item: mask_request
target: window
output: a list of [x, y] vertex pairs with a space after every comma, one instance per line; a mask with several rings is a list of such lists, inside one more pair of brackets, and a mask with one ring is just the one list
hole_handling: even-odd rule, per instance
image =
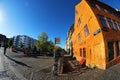
[[78, 35], [78, 41], [80, 41], [81, 40], [80, 33]]
[[120, 18], [120, 14], [119, 13], [117, 17]]
[[75, 11], [75, 16], [79, 15], [78, 14], [78, 11]]
[[106, 12], [108, 12], [108, 10], [106, 9], [103, 10]]
[[114, 28], [114, 27], [111, 19], [109, 17], [108, 20], [109, 25], [113, 30]]
[[118, 24], [120, 29], [120, 22]]
[[106, 21], [104, 17], [105, 16], [99, 15], [98, 15], [102, 25], [104, 31], [104, 28], [108, 28], [107, 22]]
[[80, 17], [78, 20], [78, 23], [80, 26], [81, 22]]
[[102, 11], [104, 11], [106, 10], [102, 7], [100, 7]]
[[120, 41], [116, 41], [117, 53], [118, 57], [120, 54]]
[[85, 36], [88, 36], [89, 34], [88, 26], [86, 24], [84, 28]]
[[108, 10], [108, 13], [112, 15], [113, 15], [113, 12], [110, 10]]
[[117, 30], [119, 29], [119, 27], [116, 21], [114, 19], [114, 24]]
[[117, 24], [118, 29], [120, 29], [120, 23], [118, 21]]
[[108, 42], [108, 59], [110, 62], [113, 58], [114, 60], [114, 42]]
[[92, 7], [97, 9], [97, 5], [95, 3], [91, 3], [91, 5]]
[[82, 58], [82, 48], [80, 48], [80, 55]]
[[83, 48], [83, 57], [86, 58], [86, 48]]

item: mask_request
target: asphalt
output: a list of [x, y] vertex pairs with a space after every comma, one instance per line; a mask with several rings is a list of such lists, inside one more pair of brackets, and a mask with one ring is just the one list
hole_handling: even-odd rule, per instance
[[[19, 65], [17, 65], [17, 64], [10, 61], [7, 56], [3, 55], [3, 52], [1, 48], [0, 51], [0, 80], [120, 80], [120, 63], [117, 63], [119, 64], [113, 66], [106, 70], [96, 69], [98, 68], [92, 69], [90, 69], [80, 70], [74, 73], [64, 74], [57, 76], [55, 76], [52, 74], [51, 67], [45, 67], [41, 65], [44, 64], [46, 66], [45, 63], [45, 62], [49, 62], [44, 60], [47, 60], [47, 58], [43, 58], [42, 56], [36, 59], [32, 58], [30, 58], [31, 62], [32, 60], [33, 62], [30, 63], [29, 60], [28, 58], [25, 58], [28, 59], [26, 62], [27, 62], [30, 64], [26, 64], [29, 65], [27, 66]], [[39, 63], [37, 62], [35, 66], [37, 67], [34, 68], [34, 66], [35, 62], [34, 61], [36, 60], [37, 60], [42, 64], [40, 65], [36, 65]], [[25, 70], [25, 74], [22, 74], [21, 71], [22, 71]], [[22, 57], [19, 59], [24, 60], [26, 60]], [[38, 66], [39, 70], [37, 68], [37, 71], [34, 71]], [[28, 66], [31, 66], [33, 67], [33, 68], [29, 68]], [[29, 74], [29, 79], [28, 77]]]

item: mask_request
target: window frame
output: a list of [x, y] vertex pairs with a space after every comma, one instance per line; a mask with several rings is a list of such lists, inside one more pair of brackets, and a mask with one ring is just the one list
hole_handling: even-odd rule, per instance
[[[108, 49], [108, 61], [112, 61], [114, 58], [114, 41], [109, 42], [107, 43]], [[111, 45], [112, 42], [112, 48], [110, 47]], [[110, 50], [110, 48], [111, 48], [111, 49]], [[112, 52], [112, 53], [111, 54], [111, 52]]]
[[120, 41], [116, 41], [116, 46], [117, 50], [116, 53], [117, 51], [117, 56], [120, 56]]
[[81, 39], [80, 32], [78, 35], [78, 41], [82, 40]]
[[110, 28], [115, 29], [114, 24], [111, 18], [107, 18], [107, 20], [109, 24]]
[[79, 17], [78, 21], [78, 25], [82, 24], [81, 23], [81, 19]]
[[115, 28], [117, 29], [115, 30], [119, 30], [119, 26], [115, 20], [113, 20]]
[[91, 3], [91, 7], [95, 9], [98, 9], [97, 4], [93, 3]]
[[82, 58], [82, 51], [83, 51], [81, 47], [80, 49], [80, 55]]
[[83, 48], [83, 57], [86, 58], [86, 48]]
[[84, 26], [84, 32], [86, 37], [90, 35], [90, 34], [87, 24]]
[[102, 29], [105, 31], [109, 30], [108, 29], [108, 25], [106, 20], [104, 16], [102, 15], [98, 15], [98, 17], [102, 26]]

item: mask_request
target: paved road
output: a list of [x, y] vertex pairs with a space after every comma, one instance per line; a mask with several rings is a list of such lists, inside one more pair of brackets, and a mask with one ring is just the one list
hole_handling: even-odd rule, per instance
[[[55, 76], [53, 75], [51, 69], [52, 71], [53, 58], [51, 57], [44, 56], [40, 56], [36, 58], [37, 57], [30, 57], [26, 56], [22, 53], [18, 52], [19, 53], [11, 52], [8, 50], [7, 51], [7, 56], [1, 55], [3, 57], [1, 57], [3, 64], [4, 67], [3, 68], [8, 72], [6, 73], [4, 72], [7, 77], [8, 75], [11, 79], [12, 80], [120, 80], [120, 64], [118, 64], [106, 70], [95, 69], [91, 69], [80, 71], [77, 73], [70, 73], [66, 75], [59, 76]], [[0, 53], [2, 53], [2, 50], [0, 50]], [[13, 75], [16, 74], [18, 75]], [[1, 76], [2, 76], [4, 75], [0, 75]], [[1, 80], [1, 77], [0, 78]]]

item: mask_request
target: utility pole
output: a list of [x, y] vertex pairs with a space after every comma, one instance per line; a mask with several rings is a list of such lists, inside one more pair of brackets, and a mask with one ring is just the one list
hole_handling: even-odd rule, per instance
[[54, 59], [53, 72], [54, 75], [58, 75], [60, 70], [59, 69], [59, 65], [60, 63], [58, 53], [55, 49], [56, 49], [56, 44], [60, 44], [60, 38], [55, 38], [54, 47]]

